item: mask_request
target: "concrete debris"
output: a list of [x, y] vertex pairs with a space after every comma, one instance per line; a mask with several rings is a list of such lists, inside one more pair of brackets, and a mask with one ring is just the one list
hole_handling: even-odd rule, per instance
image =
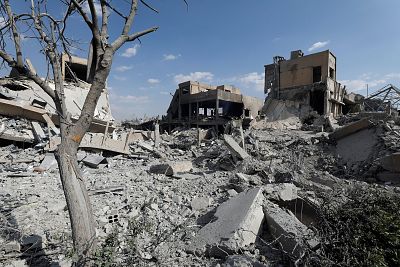
[[347, 125], [339, 128], [332, 133], [330, 134], [330, 138], [337, 140], [338, 140], [347, 136], [355, 133], [358, 131], [369, 128], [372, 124], [370, 120], [367, 118], [365, 118]]
[[394, 172], [400, 173], [400, 152], [395, 152], [397, 153], [393, 153], [380, 159], [380, 163], [382, 167], [386, 170]]
[[267, 225], [270, 232], [284, 252], [298, 259], [304, 251], [308, 245], [316, 246], [317, 244], [314, 238], [312, 231], [308, 229], [305, 225], [298, 220], [294, 214], [289, 211], [285, 210], [281, 208], [276, 204], [268, 200], [266, 200], [263, 208], [265, 215]]
[[38, 122], [33, 121], [31, 122], [32, 126], [33, 132], [37, 141], [40, 142], [47, 138], [47, 137], [42, 128]]
[[225, 134], [224, 136], [224, 140], [226, 145], [233, 155], [237, 157], [242, 160], [247, 158], [251, 156], [242, 148], [239, 145], [231, 136]]
[[264, 264], [248, 256], [244, 255], [229, 255], [226, 260], [222, 265], [224, 267], [264, 267], [269, 266]]
[[[280, 266], [295, 265], [298, 258], [305, 253], [318, 253], [318, 231], [312, 231], [317, 225], [322, 195], [328, 195], [340, 202], [339, 197], [332, 192], [342, 192], [354, 185], [367, 185], [397, 192], [400, 184], [400, 120], [397, 112], [363, 112], [358, 95], [346, 95], [342, 86], [328, 75], [334, 74], [335, 69], [323, 71], [320, 82], [301, 85], [290, 68], [286, 68], [290, 62], [300, 62], [305, 74], [300, 76], [312, 79], [313, 66], [309, 65], [299, 51], [294, 51], [294, 58], [285, 62], [279, 57], [272, 66], [266, 65], [266, 80], [270, 79], [269, 95], [259, 116], [260, 103], [237, 93], [237, 88], [226, 86], [212, 87], [193, 82], [181, 84], [178, 91], [184, 94], [174, 96], [167, 117], [139, 119], [117, 125], [111, 117], [106, 92], [95, 112], [95, 120], [83, 138], [77, 154], [77, 159], [88, 190], [96, 222], [96, 232], [101, 246], [110, 237], [115, 237], [118, 242], [116, 265], [141, 265], [156, 266], [162, 262], [170, 266]], [[72, 263], [64, 253], [71, 250], [72, 244], [67, 207], [54, 154], [61, 141], [60, 133], [52, 102], [37, 96], [38, 88], [25, 80], [7, 77], [0, 84], [0, 265], [25, 264], [19, 257], [30, 258], [29, 266], [43, 266], [43, 255], [55, 264]], [[69, 110], [74, 118], [82, 104], [88, 85], [64, 72], [66, 83]], [[324, 67], [335, 66], [333, 55], [325, 51], [312, 56], [309, 60], [320, 59]], [[275, 77], [277, 66], [283, 67], [281, 77]], [[28, 247], [40, 256], [26, 255]], [[79, 60], [74, 59], [69, 64], [82, 64]]]
[[263, 220], [264, 215], [262, 209], [263, 197], [261, 188], [255, 188], [248, 191], [243, 192], [220, 205], [214, 214], [215, 220], [209, 223], [200, 230], [192, 240], [188, 250], [195, 253], [206, 250], [209, 255], [214, 256], [225, 257], [227, 253], [231, 254], [246, 246], [255, 242]]
[[190, 204], [193, 211], [194, 210], [199, 211], [203, 211], [207, 209], [210, 205], [212, 201], [212, 199], [211, 198], [203, 197], [194, 197]]
[[88, 166], [92, 168], [97, 168], [99, 164], [103, 162], [105, 159], [106, 158], [100, 155], [94, 154], [87, 154], [82, 160], [83, 163]]
[[263, 187], [264, 188], [264, 192], [269, 199], [272, 199], [286, 201], [294, 200], [298, 198], [298, 194], [297, 193], [299, 189], [294, 185], [290, 183], [283, 183], [281, 184], [268, 184]]
[[181, 173], [189, 172], [193, 169], [193, 165], [191, 161], [183, 161], [179, 162], [170, 162], [168, 163], [155, 165], [151, 166], [149, 171], [152, 173], [168, 175], [166, 176], [172, 176]]
[[46, 154], [44, 158], [39, 167], [41, 170], [46, 171], [53, 170], [51, 169], [57, 168], [57, 161], [53, 153], [46, 153]]

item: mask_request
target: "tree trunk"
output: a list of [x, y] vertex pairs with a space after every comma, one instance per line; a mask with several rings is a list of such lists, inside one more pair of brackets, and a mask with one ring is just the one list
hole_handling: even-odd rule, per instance
[[77, 266], [91, 266], [90, 259], [96, 248], [96, 237], [94, 220], [90, 202], [83, 177], [81, 174], [77, 161], [77, 143], [67, 136], [69, 135], [63, 135], [63, 128], [62, 130], [62, 141], [58, 148], [56, 155], [58, 163], [61, 180], [69, 212], [75, 251], [79, 258], [77, 263], [76, 261]]

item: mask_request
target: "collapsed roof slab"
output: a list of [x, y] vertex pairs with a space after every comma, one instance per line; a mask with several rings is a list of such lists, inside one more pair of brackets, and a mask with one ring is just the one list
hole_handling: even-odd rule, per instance
[[[31, 106], [22, 102], [18, 102], [4, 99], [0, 99], [0, 115], [11, 117], [16, 117], [16, 116], [28, 119], [45, 123], [48, 123], [45, 116], [49, 113], [44, 109]], [[94, 132], [104, 132], [107, 127], [106, 122], [96, 119], [94, 119], [90, 127], [89, 131]], [[59, 125], [59, 121], [58, 116], [54, 114], [50, 114], [51, 116], [51, 120], [54, 124]], [[116, 127], [109, 125], [107, 131], [112, 132]]]

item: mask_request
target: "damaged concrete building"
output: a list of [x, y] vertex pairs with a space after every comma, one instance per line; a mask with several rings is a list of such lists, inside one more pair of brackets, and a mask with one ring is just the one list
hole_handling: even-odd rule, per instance
[[242, 118], [253, 119], [258, 115], [263, 105], [262, 100], [241, 94], [240, 89], [227, 85], [214, 86], [192, 81], [180, 83], [174, 95], [167, 112], [166, 123], [169, 128], [180, 125], [207, 127], [214, 126], [219, 127], [225, 124], [233, 118]]
[[[48, 123], [49, 119], [56, 125], [58, 125], [58, 118], [54, 101], [33, 81], [17, 74], [15, 70], [11, 70], [10, 77], [5, 77], [0, 79], [0, 115], [13, 117], [16, 116], [32, 120]], [[64, 89], [66, 97], [66, 105], [68, 110], [71, 114], [73, 119], [78, 119], [91, 84], [86, 82], [86, 78], [87, 60], [76, 57], [69, 57], [63, 54], [62, 59], [62, 73], [65, 81], [64, 85]], [[111, 113], [107, 88], [104, 88], [99, 100], [96, 108], [93, 122], [90, 130], [96, 132], [103, 132], [107, 124], [111, 124], [114, 120]], [[50, 86], [55, 90], [54, 83], [49, 81]]]
[[297, 104], [310, 107], [321, 115], [332, 115], [336, 117], [342, 113], [342, 108], [344, 105], [343, 98], [346, 92], [345, 87], [340, 84], [336, 79], [336, 58], [334, 54], [328, 50], [308, 55], [304, 55], [301, 50], [291, 51], [291, 57], [287, 61], [284, 57], [276, 56], [273, 59], [273, 63], [265, 66], [265, 93], [269, 95], [266, 99], [288, 100], [297, 102]]

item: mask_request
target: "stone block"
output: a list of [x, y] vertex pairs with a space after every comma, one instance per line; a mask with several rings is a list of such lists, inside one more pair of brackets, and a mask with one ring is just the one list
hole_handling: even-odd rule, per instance
[[171, 162], [163, 164], [154, 165], [150, 167], [150, 172], [153, 173], [160, 174], [164, 174], [168, 176], [172, 176], [179, 173], [183, 173], [188, 172], [192, 169], [193, 169], [193, 165], [191, 161], [182, 161], [178, 162]]
[[397, 153], [393, 153], [380, 159], [380, 163], [382, 167], [386, 170], [393, 172], [397, 172], [400, 173], [400, 152], [395, 152]]
[[57, 161], [53, 153], [46, 153], [45, 157], [44, 158], [39, 167], [44, 171], [53, 169], [57, 167]]
[[308, 229], [305, 225], [298, 220], [294, 214], [287, 210], [281, 208], [276, 204], [266, 199], [264, 206], [264, 210], [266, 222], [269, 230], [272, 236], [280, 243], [281, 247], [285, 252], [294, 257], [297, 258], [301, 255], [304, 250], [305, 246], [307, 246], [307, 241], [311, 246], [315, 246], [317, 243], [314, 236], [312, 231]]
[[106, 158], [100, 155], [94, 154], [88, 154], [82, 161], [84, 164], [92, 168], [97, 168], [100, 163]]
[[237, 157], [242, 160], [250, 157], [250, 155], [241, 147], [239, 145], [233, 138], [232, 136], [228, 135], [225, 134], [224, 137], [225, 145], [227, 146], [231, 153]]
[[188, 251], [192, 253], [205, 253], [210, 256], [221, 257], [225, 257], [227, 253], [231, 254], [236, 252], [240, 249], [255, 242], [263, 221], [264, 217], [262, 206], [264, 199], [261, 188], [257, 187], [243, 192], [223, 203], [218, 207], [214, 215], [215, 218], [209, 223], [199, 230], [196, 236], [192, 238], [191, 243], [188, 247]]

